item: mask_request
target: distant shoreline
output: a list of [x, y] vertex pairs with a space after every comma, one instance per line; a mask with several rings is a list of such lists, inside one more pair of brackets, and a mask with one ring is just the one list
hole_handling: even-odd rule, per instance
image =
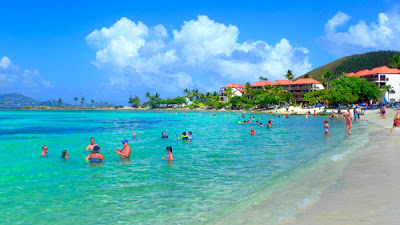
[[311, 111], [312, 114], [315, 109], [317, 116], [328, 116], [332, 115], [332, 111], [337, 111], [337, 109], [325, 109], [317, 107], [304, 109], [300, 107], [296, 107], [290, 106], [288, 111], [286, 111], [286, 108], [274, 109], [250, 109], [252, 110], [244, 109], [218, 109], [196, 108], [137, 108], [129, 107], [125, 106], [121, 108], [109, 107], [86, 107], [56, 106], [37, 106], [33, 107], [28, 107], [13, 109], [0, 109], [0, 110], [17, 111], [58, 111], [56, 110], [65, 111], [103, 111], [101, 110], [108, 111], [156, 111], [178, 111], [199, 112], [203, 111], [210, 112], [224, 112], [243, 113], [241, 112], [250, 113], [277, 114], [301, 115], [305, 115], [306, 111]]

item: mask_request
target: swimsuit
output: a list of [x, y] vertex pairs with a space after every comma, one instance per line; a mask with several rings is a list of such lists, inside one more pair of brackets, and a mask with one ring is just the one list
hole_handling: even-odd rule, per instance
[[169, 156], [168, 154], [167, 159], [170, 160], [170, 155]]
[[89, 161], [92, 163], [100, 163], [103, 161], [101, 159], [97, 158], [89, 158]]
[[396, 126], [400, 126], [400, 118], [395, 118], [394, 121], [393, 126], [398, 127]]
[[324, 132], [327, 133], [329, 131], [328, 128], [324, 128]]

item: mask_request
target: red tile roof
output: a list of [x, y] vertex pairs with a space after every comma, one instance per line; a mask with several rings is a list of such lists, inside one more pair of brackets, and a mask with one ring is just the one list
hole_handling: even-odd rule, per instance
[[357, 74], [352, 72], [351, 73], [347, 73], [346, 76], [357, 76]]
[[368, 75], [379, 74], [400, 74], [400, 70], [398, 69], [389, 68], [385, 66], [381, 66], [383, 67], [377, 67], [369, 71]]
[[367, 69], [359, 71], [355, 74], [358, 76], [364, 76], [369, 74], [367, 73], [371, 72]]
[[279, 80], [275, 81], [272, 85], [289, 85], [295, 83], [293, 81], [289, 80]]
[[245, 85], [237, 84], [233, 83], [231, 83], [223, 87], [226, 88], [230, 87], [233, 88], [245, 88]]
[[293, 84], [322, 84], [322, 83], [312, 78], [301, 78], [293, 82]]
[[260, 82], [256, 82], [256, 83], [251, 86], [253, 87], [263, 87], [267, 85], [273, 85], [273, 83], [269, 81], [258, 81]]

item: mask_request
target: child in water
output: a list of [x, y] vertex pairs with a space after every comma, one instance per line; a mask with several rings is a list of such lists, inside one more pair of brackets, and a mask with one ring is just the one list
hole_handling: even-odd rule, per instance
[[324, 135], [329, 135], [330, 131], [330, 128], [327, 120], [324, 120], [324, 126], [323, 124], [324, 128]]
[[165, 160], [172, 161], [173, 159], [172, 148], [173, 147], [169, 146], [165, 148], [167, 149], [166, 150], [168, 154], [167, 157], [162, 157], [162, 159], [167, 159]]
[[254, 129], [250, 128], [251, 132], [251, 135], [256, 135], [256, 133]]

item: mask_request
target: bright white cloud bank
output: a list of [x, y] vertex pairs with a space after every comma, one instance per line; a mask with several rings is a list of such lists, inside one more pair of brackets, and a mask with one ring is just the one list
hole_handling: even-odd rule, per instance
[[350, 25], [347, 31], [338, 33], [337, 28], [345, 25], [351, 18], [351, 16], [339, 11], [336, 15], [327, 22], [325, 26], [325, 36], [324, 38], [337, 46], [346, 47], [355, 47], [367, 49], [384, 50], [400, 50], [400, 44], [399, 40], [400, 32], [400, 15], [396, 13], [387, 14], [379, 12], [377, 22], [373, 22], [369, 24], [362, 20], [360, 20], [356, 25]]
[[24, 94], [25, 93], [36, 93], [40, 92], [42, 88], [48, 88], [52, 87], [52, 84], [41, 76], [38, 70], [22, 70], [17, 66], [15, 66], [9, 58], [4, 55], [0, 60], [0, 89], [4, 93], [15, 92]]
[[99, 30], [95, 30], [86, 37], [87, 43], [96, 49], [96, 60], [94, 64], [101, 68], [107, 68], [111, 65], [114, 71], [109, 77], [108, 85], [113, 87], [128, 88], [139, 88], [145, 86], [144, 89], [168, 93], [181, 93], [184, 88], [198, 88], [204, 91], [217, 91], [220, 86], [232, 82], [243, 83], [248, 81], [253, 82], [257, 81], [259, 76], [267, 77], [271, 80], [282, 79], [287, 69], [292, 69], [294, 73], [300, 75], [311, 70], [311, 65], [308, 60], [308, 49], [300, 47], [293, 47], [288, 40], [284, 39], [274, 45], [270, 45], [263, 41], [246, 41], [238, 44], [239, 29], [235, 26], [222, 24], [211, 20], [206, 16], [198, 16], [197, 20], [185, 21], [179, 30], [175, 29], [170, 34], [162, 24], [150, 27], [141, 22], [136, 23], [124, 17], [108, 28], [104, 27]]

